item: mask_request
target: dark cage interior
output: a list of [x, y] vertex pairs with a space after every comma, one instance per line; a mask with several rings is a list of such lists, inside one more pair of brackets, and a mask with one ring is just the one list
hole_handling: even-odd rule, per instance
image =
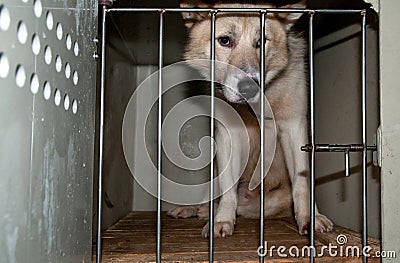
[[[106, 18], [106, 67], [103, 181], [102, 214], [102, 258], [104, 262], [124, 261], [129, 262], [156, 261], [156, 198], [147, 192], [138, 182], [143, 176], [156, 178], [157, 174], [150, 166], [157, 163], [157, 103], [150, 100], [158, 93], [156, 81], [154, 87], [134, 96], [142, 82], [158, 70], [158, 42], [159, 18], [158, 13], [130, 12], [111, 12]], [[314, 34], [315, 106], [316, 143], [324, 144], [358, 144], [362, 143], [361, 128], [361, 15], [319, 14], [315, 16]], [[316, 200], [322, 213], [328, 216], [335, 224], [333, 232], [316, 234], [316, 251], [329, 244], [361, 247], [362, 217], [362, 155], [358, 152], [350, 152], [350, 177], [345, 176], [344, 154], [335, 152], [316, 154]], [[176, 205], [163, 201], [161, 242], [162, 260], [169, 262], [204, 262], [208, 260], [208, 240], [201, 237], [201, 230], [206, 222], [195, 219], [173, 219], [165, 213]], [[364, 1], [325, 1], [309, 0], [308, 8], [368, 9], [367, 22], [367, 58], [366, 62], [367, 78], [367, 145], [374, 145], [374, 135], [379, 124], [378, 91], [378, 53], [377, 16]], [[259, 245], [259, 220], [238, 217], [233, 236], [215, 240], [214, 249], [216, 261], [247, 262], [258, 261], [257, 249]], [[176, 134], [166, 128], [162, 130], [166, 143], [174, 136], [179, 147], [175, 149], [190, 159], [196, 158], [209, 149], [202, 144], [202, 138], [208, 136], [210, 131], [210, 118], [203, 116], [208, 114], [209, 108], [192, 105], [182, 111], [198, 110], [201, 116], [187, 120]], [[279, 246], [302, 248], [308, 245], [309, 237], [299, 235], [293, 218], [265, 220], [264, 235], [269, 247], [275, 246], [272, 258], [266, 255], [266, 260], [287, 262], [308, 261], [308, 257], [281, 257], [276, 253]], [[368, 226], [369, 244], [374, 252], [380, 249], [380, 170], [375, 166], [372, 152], [368, 152]], [[164, 52], [163, 65], [167, 66], [182, 61], [187, 32], [180, 13], [167, 12], [164, 17]], [[178, 183], [197, 184], [208, 180], [209, 166], [196, 169], [185, 169], [171, 161], [167, 151], [162, 154], [162, 171], [165, 176]], [[163, 95], [163, 120], [168, 119], [168, 112], [185, 99], [202, 94], [190, 89], [192, 82], [175, 86]], [[179, 1], [149, 1], [119, 0], [114, 2], [113, 8], [144, 7], [179, 7]], [[130, 140], [122, 143], [125, 109], [134, 100], [134, 112]], [[293, 30], [308, 35], [308, 16], [304, 14]], [[97, 200], [95, 196], [94, 203], [93, 232], [96, 236]], [[338, 260], [337, 256], [321, 253], [321, 262]], [[342, 257], [341, 260], [359, 262], [360, 257]], [[281, 5], [296, 2], [289, 0], [275, 0], [276, 4]], [[145, 127], [135, 127], [145, 117]], [[340, 243], [339, 236], [346, 238], [346, 243]], [[145, 148], [136, 141], [144, 140]], [[138, 129], [145, 129], [144, 137]], [[195, 73], [184, 71], [188, 76]], [[143, 159], [151, 158], [150, 164]], [[146, 106], [150, 104], [150, 108], [146, 113]]]

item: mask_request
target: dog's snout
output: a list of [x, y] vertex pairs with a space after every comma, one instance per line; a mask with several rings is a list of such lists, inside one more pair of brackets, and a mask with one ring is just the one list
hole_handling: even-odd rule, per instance
[[257, 79], [253, 78], [252, 79], [246, 78], [246, 79], [239, 81], [238, 86], [239, 93], [240, 93], [242, 97], [248, 100], [256, 96], [259, 91], [259, 84]]

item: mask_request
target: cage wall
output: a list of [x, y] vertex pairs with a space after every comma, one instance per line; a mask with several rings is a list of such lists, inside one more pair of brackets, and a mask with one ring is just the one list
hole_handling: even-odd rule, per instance
[[40, 0], [1, 0], [0, 5], [0, 95], [0, 208], [2, 215], [0, 221], [0, 252], [3, 262], [35, 262], [90, 261], [92, 244], [92, 202], [93, 184], [96, 62], [93, 56], [96, 50], [94, 39], [97, 35], [97, 1], [74, 0], [70, 1]]
[[[400, 192], [399, 186], [399, 150], [398, 146], [400, 141], [399, 122], [398, 112], [399, 108], [398, 98], [400, 93], [398, 87], [399, 79], [398, 70], [400, 61], [399, 56], [397, 42], [394, 32], [398, 32], [399, 29], [395, 21], [397, 21], [397, 14], [400, 10], [400, 4], [397, 0], [380, 1], [380, 15], [379, 32], [380, 54], [380, 109], [382, 136], [381, 154], [379, 160], [381, 161], [382, 169], [382, 232], [382, 245], [383, 249], [396, 251], [399, 256], [400, 250], [396, 244], [400, 237], [398, 231], [392, 231], [398, 227], [398, 203], [394, 201]], [[391, 259], [387, 259], [386, 262], [390, 262]]]

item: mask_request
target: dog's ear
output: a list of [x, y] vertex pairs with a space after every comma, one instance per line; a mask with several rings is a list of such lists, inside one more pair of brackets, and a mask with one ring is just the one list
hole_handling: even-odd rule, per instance
[[[186, 27], [190, 28], [197, 22], [206, 18], [209, 14], [208, 12], [183, 12], [182, 15], [185, 22]], [[183, 8], [212, 8], [214, 4], [208, 3], [206, 3], [201, 0], [181, 0], [180, 7]]]
[[[286, 29], [289, 30], [297, 21], [302, 15], [304, 13], [276, 13], [276, 17], [280, 20], [285, 24], [286, 24]], [[300, 2], [279, 7], [282, 8], [286, 8], [301, 9], [305, 9], [307, 4], [307, 0], [301, 0]]]

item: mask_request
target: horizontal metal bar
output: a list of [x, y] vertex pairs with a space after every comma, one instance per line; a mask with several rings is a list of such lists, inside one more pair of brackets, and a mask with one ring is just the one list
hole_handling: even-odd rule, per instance
[[259, 13], [263, 12], [270, 13], [320, 13], [343, 14], [354, 14], [359, 13], [361, 14], [367, 10], [363, 9], [302, 9], [280, 8], [110, 8], [105, 11], [108, 12], [225, 12], [233, 12], [231, 13], [240, 12]]
[[[316, 144], [315, 147], [315, 151], [318, 152], [347, 152], [345, 151], [354, 152], [361, 152], [364, 150], [364, 146], [361, 144]], [[311, 152], [313, 148], [312, 145], [308, 144], [306, 145], [301, 147], [301, 150], [304, 151]], [[367, 146], [367, 151], [376, 151], [378, 147], [374, 146]]]

